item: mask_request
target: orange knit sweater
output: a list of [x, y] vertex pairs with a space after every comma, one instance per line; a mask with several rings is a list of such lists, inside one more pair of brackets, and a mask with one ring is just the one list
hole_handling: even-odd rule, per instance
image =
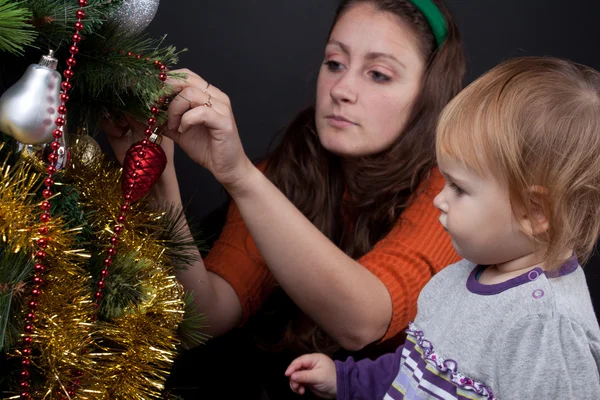
[[[386, 286], [390, 294], [393, 306], [392, 319], [383, 340], [393, 337], [403, 329], [416, 317], [418, 294], [432, 276], [446, 266], [460, 260], [452, 246], [450, 238], [438, 221], [439, 213], [433, 205], [433, 199], [444, 186], [444, 179], [436, 168], [432, 173], [425, 189], [404, 212], [394, 229], [384, 238], [377, 243], [371, 251], [357, 261], [379, 278]], [[248, 231], [236, 206], [232, 203], [229, 210], [226, 223], [221, 235], [204, 261], [207, 269], [221, 276], [232, 286], [239, 298], [243, 309], [243, 321], [257, 312], [276, 285], [276, 281], [270, 272]]]

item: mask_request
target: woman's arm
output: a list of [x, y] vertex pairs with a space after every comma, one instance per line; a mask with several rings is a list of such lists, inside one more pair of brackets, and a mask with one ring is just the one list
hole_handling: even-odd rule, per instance
[[[240, 301], [232, 286], [221, 277], [207, 270], [197, 247], [193, 246], [190, 250], [196, 262], [186, 268], [179, 270], [176, 275], [186, 290], [194, 293], [194, 306], [207, 317], [207, 327], [203, 332], [214, 337], [227, 333], [241, 322], [242, 314], [242, 309]], [[162, 205], [168, 204], [183, 208], [177, 179], [173, 163], [170, 163], [158, 182], [152, 189], [152, 195]], [[192, 240], [192, 235], [186, 221], [184, 219], [180, 232], [187, 239]]]
[[249, 166], [247, 176], [236, 185], [228, 188], [256, 244], [277, 281], [298, 306], [343, 347], [350, 350], [357, 350], [382, 337], [387, 330], [392, 314], [392, 302], [388, 291], [382, 281], [364, 267], [344, 253], [324, 235], [254, 166]]

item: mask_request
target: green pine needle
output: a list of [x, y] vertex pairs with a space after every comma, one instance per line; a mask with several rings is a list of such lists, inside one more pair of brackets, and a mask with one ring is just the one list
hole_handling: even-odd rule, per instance
[[0, 0], [0, 51], [5, 51], [21, 55], [24, 53], [24, 47], [32, 44], [36, 37], [36, 33], [29, 22], [32, 18], [32, 14], [26, 6], [25, 2], [16, 2], [8, 0]]
[[22, 321], [21, 314], [21, 307], [25, 298], [25, 291], [21, 292], [22, 288], [33, 271], [33, 266], [31, 261], [23, 252], [15, 253], [2, 248], [0, 251], [0, 351], [4, 351], [10, 348], [19, 342]]
[[[140, 276], [149, 265], [147, 260], [137, 258], [138, 254], [129, 254], [116, 257], [111, 268], [111, 273], [106, 280], [106, 286], [101, 308], [99, 314], [102, 319], [110, 321], [123, 316], [127, 310], [142, 302], [148, 298], [147, 291], [140, 283], [141, 281]], [[97, 269], [101, 269], [102, 259], [98, 258], [95, 262], [97, 265]]]
[[198, 251], [204, 251], [204, 241], [199, 239], [200, 233], [196, 231], [194, 226], [190, 223], [190, 229], [193, 237], [190, 237], [186, 226], [188, 222], [186, 218], [185, 211], [181, 206], [168, 205], [163, 207], [165, 208], [165, 215], [163, 218], [163, 229], [158, 239], [164, 244], [166, 248], [165, 255], [171, 262], [176, 270], [180, 270], [188, 268], [198, 261]]
[[190, 292], [186, 292], [184, 296], [185, 305], [185, 314], [183, 322], [179, 325], [179, 337], [181, 338], [183, 346], [188, 349], [203, 344], [212, 337], [201, 332], [204, 329], [208, 326], [206, 317], [198, 312], [194, 304], [194, 295]]

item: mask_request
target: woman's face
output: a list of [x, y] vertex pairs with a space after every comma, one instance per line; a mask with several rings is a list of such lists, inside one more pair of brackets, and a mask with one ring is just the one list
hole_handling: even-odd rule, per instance
[[419, 93], [425, 66], [416, 35], [408, 25], [394, 14], [380, 11], [370, 4], [362, 3], [352, 7], [343, 14], [334, 27], [325, 50], [324, 62], [320, 70], [317, 86], [316, 113], [316, 126], [321, 143], [329, 151], [347, 157], [364, 156], [380, 152], [390, 146], [402, 132], [411, 111], [413, 103]]

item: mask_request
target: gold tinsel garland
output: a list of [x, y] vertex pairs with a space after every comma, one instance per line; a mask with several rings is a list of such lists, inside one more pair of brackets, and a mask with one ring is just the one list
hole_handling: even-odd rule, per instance
[[[93, 323], [91, 319], [93, 287], [98, 277], [92, 277], [85, 267], [91, 256], [82, 249], [74, 248], [79, 229], [63, 229], [64, 223], [59, 216], [52, 218], [50, 245], [47, 250], [50, 267], [44, 275], [45, 284], [39, 303], [35, 325], [34, 348], [40, 355], [33, 358], [33, 365], [47, 377], [44, 386], [32, 392], [34, 398], [49, 399], [68, 397], [67, 389], [77, 378], [79, 385], [75, 398], [88, 399], [139, 399], [160, 398], [169, 371], [176, 355], [179, 342], [176, 331], [183, 318], [184, 310], [183, 289], [173, 275], [173, 265], [166, 255], [166, 244], [158, 238], [164, 231], [164, 212], [152, 210], [147, 203], [142, 202], [133, 206], [129, 215], [126, 228], [117, 247], [118, 254], [135, 254], [143, 265], [136, 277], [145, 295], [141, 301], [126, 308], [123, 315], [108, 322]], [[121, 204], [120, 171], [107, 163], [92, 139], [82, 135], [73, 146], [71, 162], [66, 173], [79, 193], [80, 209], [85, 211], [98, 243], [107, 243]], [[42, 177], [25, 161], [14, 168], [4, 165], [0, 179], [0, 232], [3, 241], [16, 251], [26, 251], [33, 254], [33, 246], [40, 224], [36, 218], [38, 208], [34, 202], [35, 189]], [[73, 375], [76, 371], [84, 373], [80, 378]], [[61, 201], [59, 192], [53, 201]]]

